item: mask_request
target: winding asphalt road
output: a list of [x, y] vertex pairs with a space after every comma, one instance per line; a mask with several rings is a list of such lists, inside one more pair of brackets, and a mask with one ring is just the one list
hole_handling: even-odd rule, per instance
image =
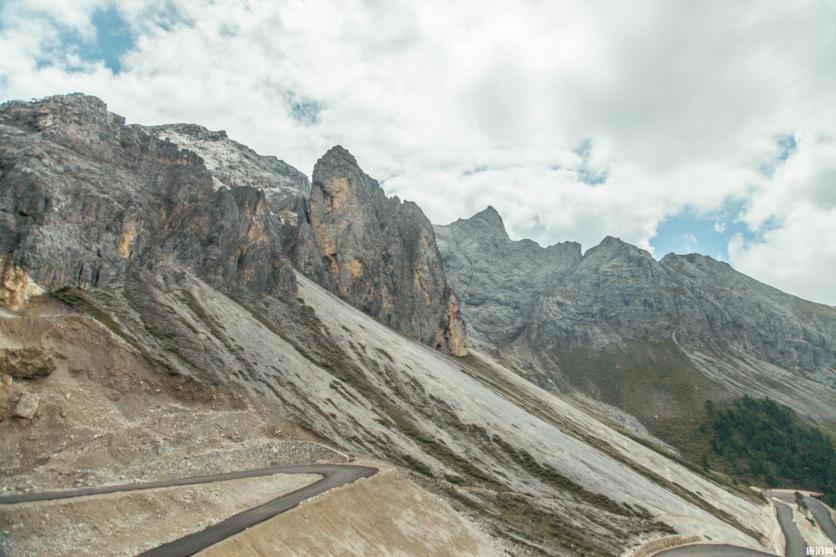
[[[783, 502], [795, 503], [795, 493], [767, 491], [766, 494], [772, 498], [776, 508], [777, 519], [787, 541], [785, 557], [802, 557], [806, 556], [807, 545], [793, 519], [792, 509]], [[673, 548], [656, 553], [654, 557], [739, 557], [772, 556], [772, 554], [745, 548], [727, 545], [692, 544]], [[816, 519], [822, 531], [836, 544], [836, 525], [828, 508], [821, 501], [804, 495], [804, 500]]]
[[280, 496], [268, 502], [241, 512], [203, 530], [162, 545], [141, 554], [146, 557], [180, 557], [192, 555], [222, 540], [294, 507], [303, 501], [334, 488], [374, 475], [378, 472], [378, 468], [352, 465], [318, 464], [312, 465], [281, 466], [219, 474], [150, 482], [42, 492], [5, 496], [0, 496], [0, 504], [10, 504], [51, 500], [124, 492], [207, 483], [280, 474], [320, 474], [323, 478], [298, 490]]
[[805, 495], [804, 500], [814, 516], [821, 529], [836, 546], [836, 525], [828, 508], [820, 501], [814, 498]]
[[[822, 502], [817, 499], [804, 495], [803, 500], [812, 513], [822, 532], [836, 545], [836, 527], [829, 509]], [[768, 491], [767, 494], [774, 499], [778, 499], [790, 503], [795, 503], [796, 499], [795, 492], [784, 492]], [[803, 555], [807, 547], [802, 547], [802, 552], [798, 555]]]
[[654, 557], [777, 557], [773, 554], [767, 553], [747, 548], [723, 544], [717, 544], [713, 545], [705, 544], [693, 544], [672, 548], [655, 554]]
[[786, 544], [785, 557], [805, 557], [807, 545], [793, 520], [793, 512], [791, 507], [777, 500], [774, 501], [777, 513], [777, 518], [786, 540]]

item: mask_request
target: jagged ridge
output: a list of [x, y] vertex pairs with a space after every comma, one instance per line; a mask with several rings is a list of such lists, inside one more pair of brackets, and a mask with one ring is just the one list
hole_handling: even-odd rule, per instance
[[646, 251], [610, 236], [582, 255], [579, 243], [565, 243], [543, 248], [531, 241], [510, 241], [497, 212], [490, 207], [470, 218], [435, 228], [447, 276], [462, 299], [465, 317], [475, 333], [500, 346], [505, 346], [539, 370], [532, 378], [552, 387], [568, 381], [600, 398], [612, 391], [610, 402], [631, 404], [630, 411], [644, 411], [644, 420], [663, 413], [640, 401], [651, 395], [654, 401], [665, 400], [666, 381], [646, 385], [650, 392], [627, 394], [640, 378], [659, 368], [675, 370], [684, 374], [677, 382], [705, 385], [703, 390], [669, 400], [670, 413], [681, 415], [699, 408], [706, 396], [729, 396], [745, 392], [771, 396], [824, 423], [836, 422], [832, 407], [836, 401], [836, 309], [801, 300], [738, 273], [727, 264], [702, 255], [668, 255], [658, 262]]
[[[360, 170], [355, 161], [343, 148], [334, 148], [317, 163], [313, 189], [303, 174], [275, 157], [263, 156], [219, 133], [192, 124], [146, 127], [125, 124], [125, 118], [109, 113], [103, 101], [77, 93], [30, 102], [11, 101], [0, 106], [0, 181], [4, 184], [0, 199], [0, 255], [5, 261], [3, 299], [18, 308], [30, 293], [61, 288], [106, 286], [122, 279], [132, 265], [149, 267], [166, 258], [177, 260], [222, 292], [294, 296], [291, 262], [348, 301], [403, 333], [455, 355], [466, 354], [464, 331], [455, 296], [447, 286], [430, 223], [415, 204], [386, 198], [380, 186]], [[327, 193], [324, 184], [331, 188], [344, 183], [352, 187]]]

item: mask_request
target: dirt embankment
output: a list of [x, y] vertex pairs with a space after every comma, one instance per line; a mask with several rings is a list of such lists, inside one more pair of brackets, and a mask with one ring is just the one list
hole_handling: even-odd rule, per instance
[[200, 485], [34, 503], [24, 503], [0, 507], [0, 531], [10, 532], [2, 547], [10, 554], [22, 557], [48, 555], [57, 557], [78, 555], [80, 550], [87, 556], [129, 556], [202, 529], [227, 517], [318, 480], [318, 475], [277, 475], [268, 477], [237, 480]]
[[397, 469], [376, 461], [365, 464], [381, 467], [378, 474], [314, 498], [294, 509], [247, 530], [199, 553], [200, 557], [223, 557], [229, 555], [244, 557], [266, 557], [276, 555], [294, 555], [299, 557], [329, 555], [356, 555], [379, 556], [396, 554], [416, 556], [478, 556], [499, 555], [494, 542], [476, 526], [457, 513], [444, 501], [420, 488]]

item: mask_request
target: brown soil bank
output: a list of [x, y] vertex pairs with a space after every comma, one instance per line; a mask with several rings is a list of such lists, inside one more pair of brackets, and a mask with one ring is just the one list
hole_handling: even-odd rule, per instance
[[397, 470], [384, 465], [376, 475], [322, 495], [199, 553], [200, 557], [221, 557], [232, 555], [243, 557], [264, 557], [276, 555], [288, 555], [316, 557], [330, 555], [484, 556], [501, 554], [490, 539], [473, 524], [468, 522], [445, 502], [421, 489]]

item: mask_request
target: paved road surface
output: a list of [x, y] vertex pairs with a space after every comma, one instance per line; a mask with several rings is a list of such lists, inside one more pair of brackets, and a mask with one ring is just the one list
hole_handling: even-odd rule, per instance
[[807, 545], [793, 520], [793, 509], [781, 501], [773, 500], [776, 507], [778, 521], [783, 531], [786, 541], [786, 546], [785, 557], [805, 557]]
[[[767, 494], [772, 498], [776, 508], [777, 518], [787, 543], [784, 557], [806, 557], [807, 545], [793, 520], [793, 513], [791, 507], [780, 501], [795, 502], [795, 493], [777, 493], [768, 491]], [[693, 544], [677, 547], [657, 553], [655, 557], [749, 557], [774, 555], [755, 550], [728, 545]], [[808, 503], [816, 518], [822, 524], [833, 525], [829, 512], [820, 502], [812, 499], [812, 504]], [[818, 513], [823, 515], [820, 519]]]
[[820, 501], [814, 498], [805, 496], [804, 500], [813, 514], [821, 529], [829, 538], [836, 545], [836, 525], [828, 508]]
[[141, 555], [148, 557], [178, 557], [191, 555], [241, 531], [294, 507], [303, 501], [329, 490], [375, 474], [376, 468], [352, 465], [321, 464], [321, 465], [278, 466], [261, 469], [135, 484], [127, 484], [13, 495], [0, 497], [0, 504], [9, 504], [60, 499], [120, 492], [189, 485], [279, 474], [319, 474], [323, 478], [302, 488], [232, 516], [203, 530], [150, 550]]
[[773, 554], [767, 553], [751, 549], [722, 544], [713, 545], [705, 544], [694, 544], [677, 547], [660, 552], [654, 555], [654, 557], [777, 557]]

